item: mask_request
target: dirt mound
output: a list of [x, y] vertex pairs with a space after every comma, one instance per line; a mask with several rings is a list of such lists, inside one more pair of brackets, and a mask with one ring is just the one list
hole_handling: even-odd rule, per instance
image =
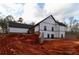
[[79, 40], [61, 40], [63, 39], [58, 40], [46, 41], [45, 40], [43, 44], [39, 44], [34, 41], [38, 39], [38, 35], [32, 35], [34, 36], [30, 35], [31, 36], [27, 35], [0, 35], [0, 54], [3, 55], [75, 55], [79, 54]]

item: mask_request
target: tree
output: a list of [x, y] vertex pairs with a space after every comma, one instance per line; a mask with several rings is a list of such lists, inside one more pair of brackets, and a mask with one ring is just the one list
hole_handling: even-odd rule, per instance
[[15, 22], [15, 21], [13, 17], [14, 16], [9, 15], [7, 16], [3, 19], [4, 18], [0, 18], [0, 25], [3, 31], [3, 33], [8, 33], [8, 27], [9, 21]]
[[24, 22], [23, 21], [23, 18], [20, 17], [18, 21], [20, 23]]
[[70, 23], [69, 25], [71, 29], [72, 28], [72, 24], [73, 26], [75, 19], [74, 21], [74, 17], [70, 17], [69, 19]]
[[15, 20], [12, 15], [9, 15], [5, 17], [5, 20], [8, 21], [15, 21]]
[[65, 19], [65, 22], [68, 26], [69, 31], [71, 31], [75, 30], [74, 26], [78, 27], [76, 26], [78, 22], [78, 20], [76, 19], [73, 18], [75, 17], [70, 17], [69, 19]]
[[8, 33], [8, 28], [9, 22], [16, 22], [13, 16], [11, 15], [6, 16], [4, 19], [4, 23], [7, 24], [3, 26], [5, 26], [5, 32]]
[[71, 30], [74, 32], [79, 32], [79, 23], [75, 23], [77, 24], [74, 24]]
[[3, 31], [3, 33], [5, 33], [7, 26], [4, 19], [2, 17], [0, 20], [0, 25]]
[[35, 25], [35, 22], [32, 22], [31, 25]]

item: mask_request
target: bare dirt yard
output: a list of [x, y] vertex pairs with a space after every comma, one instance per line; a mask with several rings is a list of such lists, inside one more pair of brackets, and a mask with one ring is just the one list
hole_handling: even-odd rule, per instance
[[54, 40], [56, 39], [49, 41], [44, 41], [44, 43], [42, 44], [40, 44], [36, 42], [30, 42], [24, 41], [27, 39], [23, 36], [8, 36], [10, 37], [6, 36], [1, 36], [0, 39], [0, 55], [79, 55], [79, 40], [77, 39], [73, 40], [72, 38], [72, 40], [62, 39], [58, 39]]

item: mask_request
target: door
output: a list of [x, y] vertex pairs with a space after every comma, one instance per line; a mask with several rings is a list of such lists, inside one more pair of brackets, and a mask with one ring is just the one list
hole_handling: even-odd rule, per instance
[[50, 38], [50, 35], [48, 33], [47, 38]]
[[51, 34], [51, 38], [53, 39], [54, 38], [54, 34]]
[[61, 34], [61, 38], [63, 38], [63, 34]]

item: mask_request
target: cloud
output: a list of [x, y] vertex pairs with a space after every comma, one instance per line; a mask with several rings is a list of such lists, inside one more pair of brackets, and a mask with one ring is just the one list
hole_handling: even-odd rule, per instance
[[[63, 4], [63, 3], [62, 4], [59, 3], [59, 4], [58, 3], [54, 3], [52, 4], [52, 3], [43, 3], [44, 5], [42, 5], [43, 6], [42, 8], [40, 7], [40, 2], [39, 5], [37, 4], [37, 7], [36, 7], [36, 13], [35, 13], [35, 17], [37, 17], [39, 23], [39, 21], [50, 15], [51, 15], [51, 14], [54, 15], [59, 9], [63, 8], [66, 4]], [[61, 19], [63, 17], [60, 15], [59, 18], [57, 16], [56, 19], [58, 19], [59, 20], [59, 18]], [[60, 17], [61, 16], [61, 18]], [[39, 20], [39, 19], [41, 19]], [[41, 8], [41, 9], [40, 8]], [[56, 16], [56, 15], [55, 15]]]
[[1, 14], [0, 15], [3, 16], [11, 15], [16, 18], [20, 17], [21, 16], [22, 16], [24, 10], [23, 6], [25, 6], [21, 3], [16, 3], [18, 4], [14, 3], [12, 4], [0, 4], [0, 8], [1, 6], [0, 10]]
[[39, 22], [40, 21], [51, 14], [55, 17], [56, 20], [62, 21], [66, 18], [68, 18], [72, 16], [78, 16], [79, 14], [79, 4], [77, 3], [67, 4], [69, 3], [63, 4], [65, 3], [52, 3], [54, 4], [50, 3], [15, 3], [11, 4], [0, 4], [0, 15], [3, 16], [11, 15], [15, 17], [16, 21], [18, 18], [19, 17], [23, 17], [24, 21], [24, 22], [28, 23], [35, 22]]
[[59, 18], [61, 18], [62, 22], [65, 18], [66, 19], [70, 17], [75, 16], [75, 17], [78, 16], [79, 18], [79, 3], [70, 3], [72, 4], [67, 4], [65, 7], [61, 8], [60, 7], [60, 11], [59, 9], [56, 13], [53, 14], [57, 17], [60, 16]]
[[24, 5], [24, 12], [22, 16], [24, 20], [24, 22], [29, 23], [33, 22], [34, 21], [35, 23], [36, 19], [35, 17], [36, 7], [35, 9], [36, 4], [34, 3], [28, 3]]
[[[58, 11], [56, 10], [58, 10], [65, 4], [55, 4], [49, 3], [51, 4], [47, 3], [15, 3], [11, 4], [0, 4], [0, 15], [4, 16], [11, 15], [12, 15], [17, 21], [18, 17], [23, 17], [24, 21], [24, 22], [29, 23], [34, 22], [38, 22], [46, 17], [51, 14], [55, 14], [54, 13]], [[60, 8], [60, 6], [61, 6], [61, 7]]]
[[45, 3], [37, 3], [35, 7], [36, 11], [35, 13], [35, 17], [40, 19], [41, 18], [45, 17], [47, 15], [47, 11], [43, 8], [45, 8]]

